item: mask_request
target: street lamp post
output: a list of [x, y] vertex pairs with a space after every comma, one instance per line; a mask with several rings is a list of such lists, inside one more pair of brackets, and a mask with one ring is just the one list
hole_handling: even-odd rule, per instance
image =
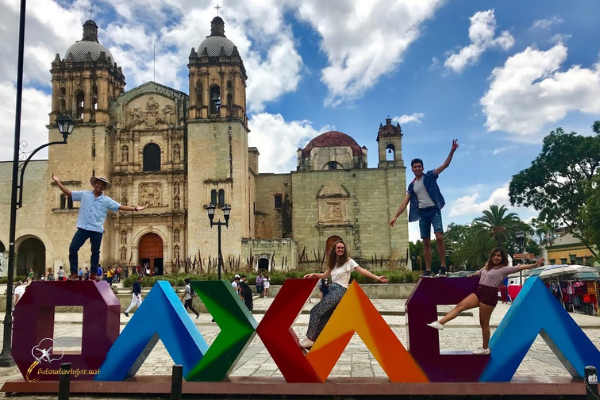
[[218, 227], [218, 280], [221, 280], [222, 261], [221, 238], [221, 227], [223, 226], [228, 227], [228, 223], [230, 215], [231, 207], [227, 204], [222, 207], [224, 217], [225, 221], [223, 222], [219, 219], [220, 220], [214, 223], [214, 217], [216, 206], [211, 203], [207, 208], [207, 210], [211, 228], [215, 225], [219, 226]]
[[[69, 135], [72, 133], [74, 126], [72, 119], [67, 115], [60, 115], [57, 119], [57, 128], [63, 137], [63, 141], [58, 141], [50, 142], [40, 146], [34, 150], [25, 161], [22, 166], [19, 179], [18, 174], [19, 154], [18, 154], [20, 135], [20, 119], [21, 89], [23, 88], [18, 85], [17, 96], [17, 108], [16, 115], [14, 152], [12, 177], [10, 217], [9, 240], [9, 248], [8, 269], [6, 297], [6, 307], [4, 323], [3, 347], [0, 356], [0, 366], [11, 366], [14, 362], [11, 355], [12, 347], [12, 304], [15, 263], [16, 210], [22, 206], [22, 202], [24, 186], [24, 173], [29, 162], [37, 152], [46, 147], [56, 144], [66, 144]], [[22, 77], [22, 62], [19, 61], [21, 72], [19, 76]], [[22, 17], [24, 14], [24, 9], [22, 8]]]

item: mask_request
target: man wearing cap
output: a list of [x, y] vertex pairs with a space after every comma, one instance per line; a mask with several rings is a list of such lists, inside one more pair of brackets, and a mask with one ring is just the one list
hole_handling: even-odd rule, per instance
[[111, 185], [105, 177], [91, 177], [90, 182], [93, 188], [93, 191], [72, 191], [65, 187], [57, 176], [53, 175], [52, 179], [65, 195], [70, 196], [73, 201], [80, 201], [80, 206], [77, 223], [77, 230], [73, 238], [69, 248], [69, 257], [71, 278], [76, 280], [78, 268], [78, 251], [88, 238], [90, 239], [91, 249], [91, 270], [95, 272], [98, 267], [101, 241], [104, 229], [103, 226], [108, 210], [115, 212], [119, 210], [128, 211], [140, 211], [146, 207], [140, 206], [130, 206], [122, 205], [102, 193]]

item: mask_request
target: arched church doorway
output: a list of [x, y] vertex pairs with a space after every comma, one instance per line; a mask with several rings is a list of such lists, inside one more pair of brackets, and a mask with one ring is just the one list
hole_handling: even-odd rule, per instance
[[142, 267], [149, 266], [152, 275], [161, 275], [164, 273], [163, 260], [163, 242], [159, 235], [152, 233], [148, 233], [141, 237], [138, 247], [139, 251], [139, 262]]
[[35, 237], [30, 237], [20, 242], [17, 249], [17, 275], [27, 275], [30, 269], [32, 269], [36, 279], [45, 274], [45, 262], [46, 250], [42, 241]]
[[258, 271], [260, 272], [264, 272], [269, 270], [269, 259], [266, 257], [260, 257], [258, 261]]

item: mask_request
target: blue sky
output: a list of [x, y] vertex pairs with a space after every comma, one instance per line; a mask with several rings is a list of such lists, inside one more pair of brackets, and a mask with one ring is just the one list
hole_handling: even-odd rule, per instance
[[[227, 37], [238, 46], [249, 76], [247, 92], [250, 123], [250, 144], [260, 148], [260, 172], [285, 172], [296, 168], [296, 149], [318, 134], [333, 129], [343, 131], [369, 149], [369, 167], [377, 166], [377, 128], [388, 116], [401, 123], [403, 130], [403, 156], [407, 166], [413, 157], [423, 158], [426, 169], [437, 167], [446, 158], [452, 138], [459, 138], [460, 147], [451, 165], [439, 179], [446, 201], [444, 223], [467, 223], [492, 204], [508, 204], [507, 187], [512, 175], [527, 167], [539, 152], [543, 136], [558, 126], [590, 135], [593, 121], [600, 118], [600, 29], [597, 22], [600, 6], [598, 0], [558, 1], [375, 0], [371, 1], [264, 0], [260, 1], [220, 0]], [[91, 4], [89, 0], [74, 1], [30, 0], [28, 4], [23, 119], [23, 152], [45, 142], [47, 117], [50, 106], [50, 64], [56, 52], [63, 57], [68, 46], [81, 39], [82, 23], [93, 16], [100, 28], [99, 41], [108, 48], [125, 73], [128, 90], [153, 79], [153, 43], [157, 44], [156, 82], [187, 92], [187, 58], [192, 47], [196, 48], [208, 33], [217, 1], [161, 0], [102, 1]], [[0, 160], [12, 158], [18, 27], [18, 1], [0, 0], [4, 11], [0, 17], [0, 126]], [[534, 210], [510, 208], [526, 220], [536, 215]], [[410, 226], [411, 238], [416, 238], [417, 226]], [[413, 175], [407, 170], [407, 182]]]

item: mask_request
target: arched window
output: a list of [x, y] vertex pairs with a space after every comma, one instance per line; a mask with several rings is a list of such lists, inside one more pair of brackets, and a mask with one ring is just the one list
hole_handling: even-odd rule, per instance
[[128, 162], [128, 146], [124, 145], [121, 149], [121, 162]]
[[211, 189], [211, 198], [210, 203], [216, 206], [217, 204], [217, 190], [213, 189], [212, 191]]
[[82, 91], [78, 91], [76, 97], [76, 103], [77, 101], [76, 109], [76, 118], [79, 119], [83, 119], [83, 114], [85, 102], [85, 97], [83, 92]]
[[210, 99], [211, 103], [210, 108], [210, 113], [213, 114], [218, 114], [220, 109], [221, 103], [221, 98], [220, 87], [216, 85], [215, 85], [211, 87], [210, 92]]
[[225, 193], [223, 189], [219, 189], [218, 194], [218, 207], [223, 207], [225, 204]]
[[332, 170], [341, 169], [341, 166], [335, 161], [329, 161], [327, 164], [327, 169]]
[[395, 148], [393, 144], [388, 144], [386, 147], [386, 161], [394, 161], [395, 159]]
[[161, 155], [160, 148], [157, 144], [153, 143], [149, 143], [144, 147], [143, 152], [143, 171], [159, 171], [161, 164]]

